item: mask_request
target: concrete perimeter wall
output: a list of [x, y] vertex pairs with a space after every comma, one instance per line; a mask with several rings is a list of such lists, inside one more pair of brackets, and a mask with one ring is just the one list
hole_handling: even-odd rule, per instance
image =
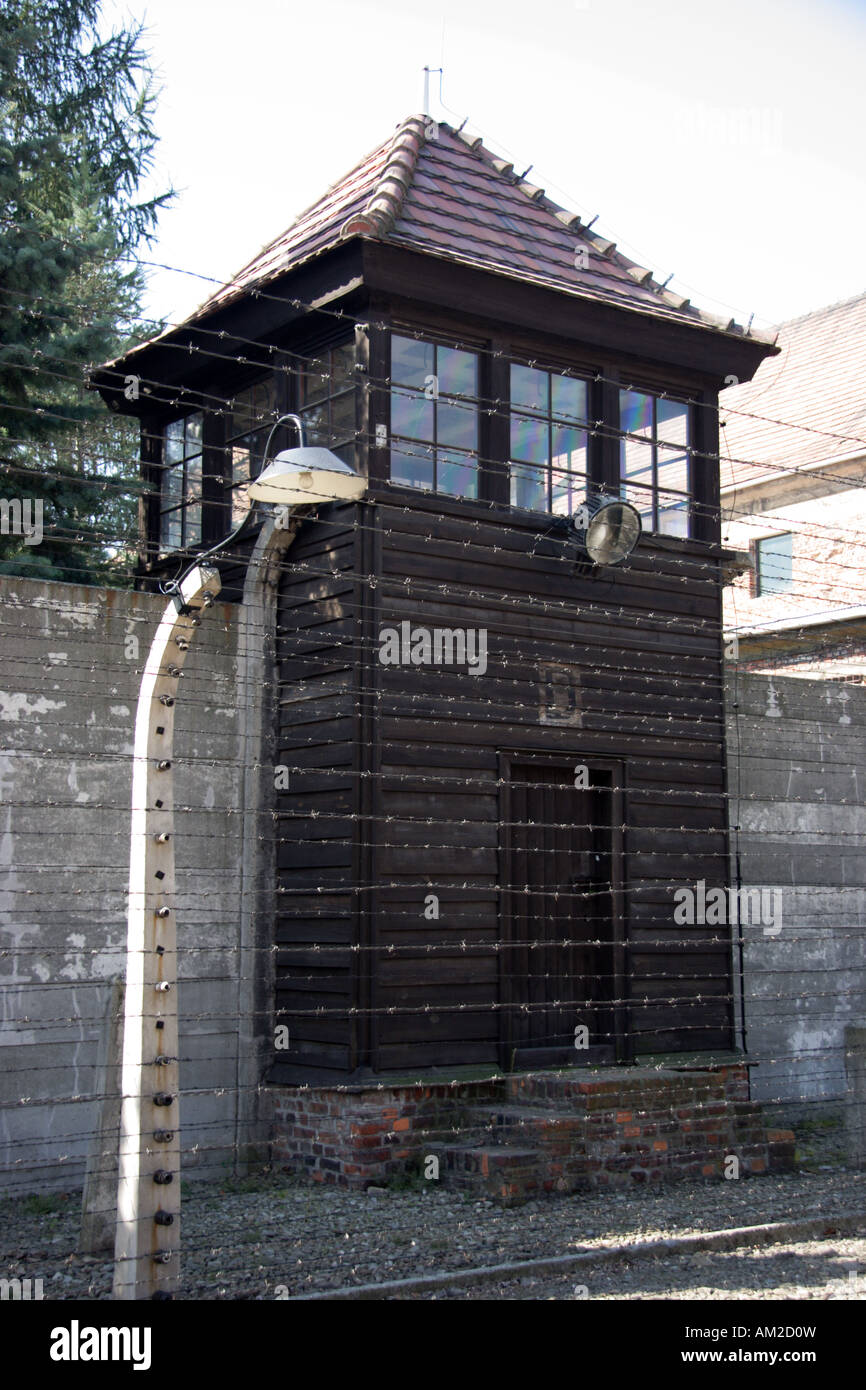
[[[0, 579], [0, 626], [3, 656], [0, 671], [0, 859], [0, 1183], [14, 1190], [80, 1184], [99, 1114], [95, 1098], [104, 1084], [96, 1064], [114, 977], [123, 975], [133, 734], [140, 675], [165, 597], [4, 577]], [[238, 707], [239, 609], [221, 603], [210, 611], [189, 654], [178, 698], [175, 746], [176, 835], [179, 939], [182, 1089], [181, 1112], [185, 1167], [220, 1175], [230, 1163], [236, 1140], [255, 1139], [249, 1125], [249, 1086], [243, 1085], [238, 1110], [240, 950], [242, 911], [242, 714]]]
[[748, 674], [729, 677], [727, 694], [729, 787], [733, 852], [739, 833], [741, 884], [781, 889], [781, 921], [768, 931], [760, 925], [744, 927], [746, 1045], [750, 1055], [761, 1059], [752, 1071], [752, 1095], [758, 1099], [827, 1099], [845, 1096], [844, 1027], [866, 1019], [866, 688], [839, 682]]
[[[132, 740], [140, 673], [165, 600], [160, 596], [0, 577], [0, 801], [0, 1186], [26, 1191], [79, 1185], [99, 1118], [99, 1055], [114, 978], [123, 975]], [[781, 929], [768, 935], [760, 925], [744, 927], [746, 1026], [756, 1099], [829, 1098], [844, 1095], [843, 1027], [866, 1020], [866, 809], [866, 689], [836, 683], [749, 675], [729, 679], [728, 704], [732, 828], [739, 825], [741, 883], [782, 889]], [[183, 1150], [187, 1175], [219, 1176], [247, 1146], [268, 1142], [258, 1087], [270, 1023], [269, 861], [273, 822], [259, 807], [263, 678], [267, 669], [258, 609], [219, 604], [208, 614], [186, 663], [177, 713], [175, 763], [178, 930], [184, 947], [180, 975]]]

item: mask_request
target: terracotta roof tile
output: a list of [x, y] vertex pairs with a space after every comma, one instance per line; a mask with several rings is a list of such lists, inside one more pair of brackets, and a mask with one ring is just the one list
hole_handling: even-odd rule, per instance
[[574, 295], [628, 307], [662, 318], [744, 335], [732, 321], [717, 320], [657, 283], [650, 272], [622, 256], [613, 244], [582, 225], [580, 217], [556, 205], [541, 189], [514, 175], [513, 166], [489, 152], [479, 139], [420, 115], [403, 120], [391, 139], [380, 145], [296, 219], [288, 230], [264, 248], [226, 285], [209, 298], [191, 317], [190, 322], [298, 266], [345, 239], [356, 236], [380, 240]]

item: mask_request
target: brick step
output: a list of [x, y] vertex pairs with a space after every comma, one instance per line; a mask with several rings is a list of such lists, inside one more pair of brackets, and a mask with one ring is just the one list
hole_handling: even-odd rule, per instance
[[440, 1152], [445, 1161], [443, 1166], [448, 1173], [479, 1174], [486, 1177], [491, 1171], [506, 1173], [535, 1170], [541, 1157], [535, 1148], [489, 1144], [475, 1144], [470, 1142], [445, 1146]]
[[532, 1148], [489, 1144], [483, 1145], [467, 1143], [447, 1146], [439, 1151], [442, 1178], [451, 1187], [487, 1195], [506, 1205], [516, 1204], [543, 1190], [542, 1162], [538, 1151]]
[[303, 1168], [314, 1180], [362, 1187], [416, 1169], [431, 1152], [439, 1158], [442, 1181], [510, 1203], [543, 1193], [727, 1177], [726, 1160], [736, 1156], [744, 1176], [793, 1167], [797, 1159], [794, 1134], [769, 1127], [760, 1105], [748, 1099], [746, 1065], [699, 1066], [690, 1062], [519, 1073], [500, 1079], [450, 1086], [421, 1084], [305, 1093], [277, 1094], [274, 1151], [278, 1162]]
[[543, 1146], [560, 1139], [573, 1145], [582, 1143], [586, 1130], [586, 1117], [566, 1109], [561, 1110], [523, 1105], [486, 1103], [473, 1108], [473, 1124], [481, 1129], [485, 1143], [498, 1146], [528, 1145]]
[[720, 1077], [706, 1076], [698, 1082], [685, 1073], [672, 1070], [654, 1071], [650, 1076], [632, 1067], [594, 1072], [583, 1069], [553, 1073], [518, 1074], [505, 1078], [503, 1088], [508, 1103], [544, 1109], [570, 1109], [581, 1112], [596, 1112], [600, 1110], [669, 1110], [677, 1105], [720, 1104], [726, 1101], [724, 1085]]

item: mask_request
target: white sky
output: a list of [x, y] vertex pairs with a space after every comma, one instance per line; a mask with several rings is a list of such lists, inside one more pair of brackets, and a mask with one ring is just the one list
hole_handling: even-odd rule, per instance
[[[154, 260], [225, 280], [392, 130], [399, 120], [422, 109], [423, 67], [444, 65], [444, 109], [438, 104], [438, 77], [431, 78], [432, 114], [468, 127], [542, 186], [558, 201], [587, 217], [600, 214], [594, 230], [617, 241], [622, 250], [702, 306], [765, 326], [866, 290], [863, 250], [866, 179], [863, 155], [866, 0], [502, 0], [311, 0], [106, 0], [105, 10], [147, 21], [149, 48], [162, 85], [157, 185], [172, 181], [180, 196], [163, 218]], [[202, 300], [212, 287], [187, 275], [154, 272], [148, 311], [176, 322]]]

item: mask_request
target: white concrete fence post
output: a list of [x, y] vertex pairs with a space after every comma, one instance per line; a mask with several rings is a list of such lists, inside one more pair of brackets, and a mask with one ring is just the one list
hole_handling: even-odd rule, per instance
[[197, 566], [184, 580], [163, 614], [143, 672], [137, 708], [133, 762], [130, 865], [114, 1285], [115, 1300], [170, 1298], [178, 1290], [180, 1275], [180, 1178], [177, 965], [173, 823], [173, 744], [175, 701], [182, 667], [204, 609], [212, 604], [221, 587], [217, 571]]

